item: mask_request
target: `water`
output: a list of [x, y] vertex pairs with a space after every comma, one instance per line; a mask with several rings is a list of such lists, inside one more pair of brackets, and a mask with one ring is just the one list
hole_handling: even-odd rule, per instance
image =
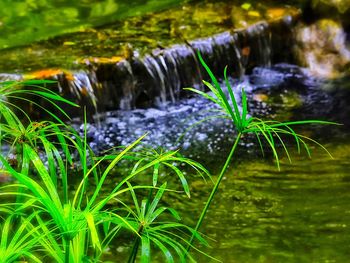
[[[61, 35], [46, 41], [35, 42], [28, 46], [1, 50], [3, 59], [0, 65], [0, 71], [8, 73], [12, 72], [17, 74], [0, 74], [0, 79], [5, 80], [9, 78], [24, 79], [41, 78], [58, 80], [57, 86], [51, 89], [70, 99], [87, 108], [87, 116], [108, 110], [155, 107], [164, 108], [168, 102], [174, 102], [186, 95], [185, 87], [195, 86], [200, 87], [202, 79], [208, 79], [207, 75], [199, 64], [196, 51], [201, 51], [203, 57], [216, 75], [222, 75], [225, 65], [229, 65], [229, 74], [238, 77], [243, 76], [246, 71], [257, 65], [262, 66], [271, 64], [276, 44], [275, 37], [283, 30], [283, 37], [291, 37], [291, 21], [298, 18], [298, 10], [294, 8], [283, 8], [281, 14], [272, 18], [280, 21], [270, 27], [269, 22], [261, 22], [246, 29], [239, 29], [240, 25], [233, 21], [238, 11], [247, 25], [264, 19], [271, 20], [269, 14], [270, 6], [255, 5], [260, 14], [259, 18], [253, 18], [234, 1], [192, 2], [160, 12], [132, 17], [99, 27], [71, 34]], [[284, 44], [278, 44], [278, 49], [288, 54], [290, 49]], [[83, 115], [82, 111], [75, 110], [67, 111], [74, 117]]]
[[[342, 96], [345, 101], [349, 98], [349, 91], [346, 85], [347, 80], [324, 83], [309, 79], [310, 89], [318, 85], [319, 90], [332, 88], [336, 90], [327, 95], [323, 94], [315, 101], [323, 106], [331, 116], [317, 110], [310, 110], [310, 105], [306, 107], [294, 102], [294, 118], [300, 119], [315, 118], [332, 119], [342, 123], [346, 123], [345, 127], [316, 128], [308, 133], [321, 140], [333, 155], [334, 160], [317, 147], [313, 148], [313, 155], [312, 160], [307, 159], [306, 155], [299, 156], [294, 152], [293, 164], [290, 164], [285, 155], [282, 159], [281, 172], [277, 171], [276, 166], [272, 159], [265, 159], [242, 147], [238, 153], [234, 163], [224, 179], [222, 185], [208, 214], [206, 224], [201, 230], [216, 241], [211, 242], [212, 248], [203, 248], [205, 252], [225, 262], [347, 262], [350, 255], [349, 249], [350, 219], [349, 169], [350, 165], [350, 131], [347, 119], [343, 113], [348, 114], [350, 109], [335, 98]], [[178, 204], [184, 213], [189, 210], [193, 212], [197, 210], [197, 215], [185, 220], [192, 223], [197, 218], [209, 192], [210, 187], [196, 181], [193, 194], [194, 201], [185, 205]], [[342, 110], [333, 111], [332, 103], [342, 105]], [[210, 261], [199, 255], [198, 262]], [[281, 83], [281, 79], [271, 74], [272, 78], [276, 77], [275, 83]], [[317, 96], [310, 95], [306, 97], [315, 99]], [[294, 89], [300, 89], [300, 85]]]
[[[208, 149], [198, 150], [212, 153], [217, 151], [224, 139], [233, 140], [229, 135], [233, 132], [232, 124], [229, 120], [219, 119], [212, 119], [199, 125], [195, 125], [200, 121], [213, 115], [212, 111], [218, 107], [214, 104], [201, 97], [196, 96], [191, 98], [183, 99], [173, 102], [168, 100], [162, 107], [141, 109], [112, 111], [100, 114], [98, 119], [102, 119], [100, 123], [90, 124], [88, 130], [88, 135], [92, 148], [97, 152], [112, 147], [117, 143], [124, 145], [128, 145], [145, 133], [150, 133], [144, 140], [145, 144], [151, 145], [155, 147], [163, 147], [172, 149], [178, 147], [184, 149], [203, 148], [203, 140]], [[265, 118], [269, 117], [281, 120], [290, 120], [294, 116], [296, 111], [302, 109], [303, 113], [303, 119], [314, 118], [323, 114], [328, 114], [321, 119], [331, 119], [330, 113], [337, 110], [332, 108], [340, 103], [332, 99], [332, 93], [331, 83], [325, 82], [308, 75], [308, 71], [291, 64], [276, 64], [269, 68], [263, 67], [256, 67], [250, 75], [246, 75], [240, 79], [230, 79], [231, 84], [234, 88], [238, 102], [241, 88], [245, 89], [248, 95], [250, 107], [250, 114]], [[81, 123], [79, 118], [75, 124], [77, 126]], [[327, 86], [327, 91], [323, 90], [322, 86]], [[105, 142], [105, 138], [110, 138], [109, 142]], [[83, 135], [83, 124], [81, 130]]]
[[[250, 160], [245, 157], [229, 171], [207, 217], [207, 222], [202, 231], [216, 242], [211, 242], [212, 248], [203, 250], [224, 262], [346, 262], [349, 258], [350, 210], [349, 203], [350, 199], [349, 188], [350, 147], [349, 139], [347, 135], [347, 140], [340, 143], [332, 141], [327, 146], [334, 156], [334, 160], [320, 151], [314, 151], [313, 160], [308, 160], [304, 157], [297, 157], [291, 165], [285, 159], [281, 171], [277, 171], [273, 163], [262, 160]], [[206, 200], [202, 197], [208, 194], [205, 190], [196, 190], [193, 198], [199, 203]], [[205, 258], [200, 256], [198, 262], [204, 262]]]
[[[350, 224], [350, 195], [348, 190], [350, 186], [350, 127], [348, 119], [350, 108], [346, 102], [349, 97], [348, 78], [326, 81], [310, 76], [309, 71], [292, 65], [278, 64], [268, 68], [255, 68], [252, 73], [242, 81], [232, 80], [233, 86], [243, 85], [247, 88], [252, 115], [282, 120], [320, 118], [344, 123], [344, 126], [304, 128], [303, 132], [324, 143], [335, 159], [330, 158], [321, 148], [312, 145], [312, 160], [308, 159], [305, 152], [298, 156], [295, 145], [290, 144], [293, 163], [289, 163], [287, 158], [281, 154], [281, 172], [277, 168], [270, 152], [263, 159], [253, 138], [245, 137], [239, 147], [237, 153], [229, 170], [208, 213], [202, 232], [208, 236], [211, 248], [199, 247], [206, 253], [225, 262], [347, 262], [350, 255], [349, 248]], [[208, 110], [214, 106], [201, 98], [195, 98], [168, 104], [164, 109], [156, 109], [110, 112], [106, 122], [102, 124], [102, 139], [113, 135], [112, 141], [116, 139], [123, 144], [127, 144], [145, 132], [149, 132], [145, 144], [169, 148], [180, 147], [183, 153], [203, 162], [214, 175], [218, 173], [233, 142], [234, 136], [231, 123], [224, 121], [211, 121], [187, 132], [183, 140], [176, 143], [178, 136], [196, 121], [208, 116]], [[188, 177], [191, 187], [191, 199], [169, 194], [164, 203], [175, 207], [183, 217], [182, 221], [194, 227], [197, 219], [211, 189], [211, 185], [204, 182], [200, 179]], [[127, 256], [130, 240], [112, 246], [104, 259], [124, 261]], [[103, 141], [96, 143], [93, 132], [100, 133], [98, 127], [89, 128], [93, 145], [103, 147]], [[165, 262], [161, 255], [153, 253], [151, 262]], [[198, 262], [213, 262], [201, 254], [195, 253]], [[193, 119], [185, 118], [192, 115]]]

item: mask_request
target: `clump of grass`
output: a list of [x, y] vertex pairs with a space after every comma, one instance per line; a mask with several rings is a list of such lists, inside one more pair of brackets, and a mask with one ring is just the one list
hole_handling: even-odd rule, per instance
[[[27, 218], [21, 217], [19, 220], [15, 218], [15, 214], [9, 215], [4, 221], [2, 225], [1, 237], [0, 246], [0, 253], [1, 257], [0, 262], [9, 263], [14, 262], [18, 262], [18, 258], [25, 257], [33, 262], [42, 262], [33, 252], [33, 248], [37, 245], [38, 241], [38, 237], [33, 237], [34, 232], [36, 231], [38, 227], [30, 227], [31, 221], [37, 214], [33, 213]], [[14, 221], [17, 221], [16, 226], [15, 230], [13, 226]]]
[[[10, 145], [10, 153], [17, 154], [17, 162], [15, 166], [6, 154], [0, 153], [0, 161], [3, 167], [17, 182], [2, 187], [0, 195], [10, 197], [15, 201], [0, 204], [0, 214], [4, 216], [0, 221], [2, 234], [0, 242], [1, 262], [12, 262], [20, 260], [30, 260], [34, 262], [43, 262], [52, 261], [65, 263], [84, 262], [97, 262], [111, 242], [119, 238], [126, 231], [131, 238], [136, 237], [136, 242], [130, 253], [130, 262], [134, 262], [140, 250], [142, 262], [151, 262], [151, 251], [156, 248], [163, 253], [167, 262], [175, 262], [177, 258], [184, 263], [188, 242], [186, 236], [194, 235], [195, 239], [206, 245], [205, 240], [193, 229], [181, 223], [179, 215], [173, 208], [160, 206], [162, 197], [169, 191], [180, 193], [167, 188], [167, 181], [159, 176], [160, 169], [177, 176], [186, 195], [190, 197], [190, 190], [186, 177], [178, 164], [185, 164], [201, 175], [209, 176], [208, 171], [198, 163], [182, 156], [176, 151], [158, 151], [150, 149], [135, 150], [146, 134], [129, 145], [113, 153], [96, 157], [88, 146], [85, 127], [84, 137], [80, 138], [75, 131], [56, 115], [49, 112], [54, 121], [33, 122], [25, 111], [11, 103], [11, 99], [20, 99], [33, 104], [44, 110], [38, 103], [27, 98], [26, 95], [36, 96], [49, 102], [65, 116], [65, 112], [55, 102], [62, 102], [77, 107], [46, 88], [39, 86], [52, 82], [39, 81], [27, 83], [6, 83], [0, 85], [0, 114], [2, 122], [0, 126], [0, 141]], [[130, 162], [130, 170], [121, 177], [114, 177], [112, 190], [104, 191], [106, 184], [110, 190], [111, 173], [123, 161]], [[149, 176], [149, 183], [132, 185], [133, 180], [141, 176]], [[150, 191], [148, 197], [139, 202], [137, 192], [141, 189]], [[21, 114], [27, 124], [22, 123]], [[78, 180], [78, 186], [71, 185]], [[23, 86], [34, 85], [31, 89]], [[190, 261], [195, 261], [189, 256]]]

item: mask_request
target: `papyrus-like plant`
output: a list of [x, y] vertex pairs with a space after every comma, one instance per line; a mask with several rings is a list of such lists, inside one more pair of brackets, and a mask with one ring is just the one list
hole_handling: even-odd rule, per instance
[[[241, 91], [241, 108], [238, 104], [235, 93], [227, 77], [227, 66], [224, 71], [225, 89], [220, 86], [219, 82], [203, 59], [200, 53], [198, 53], [199, 60], [207, 72], [212, 82], [203, 81], [204, 85], [209, 89], [211, 93], [207, 93], [193, 88], [186, 88], [189, 90], [200, 95], [209, 100], [218, 106], [218, 110], [214, 110], [215, 114], [214, 118], [224, 118], [231, 121], [235, 129], [236, 133], [231, 135], [236, 137], [234, 142], [213, 188], [201, 213], [194, 230], [198, 231], [204, 219], [210, 205], [217, 191], [221, 181], [228, 167], [231, 162], [239, 142], [244, 134], [251, 134], [255, 135], [263, 153], [264, 151], [263, 142], [270, 148], [274, 156], [278, 170], [280, 167], [280, 162], [277, 146], [280, 145], [290, 161], [291, 159], [289, 151], [285, 141], [286, 136], [290, 137], [294, 140], [299, 154], [303, 148], [310, 157], [309, 143], [315, 144], [324, 150], [332, 157], [325, 147], [315, 140], [304, 135], [297, 133], [292, 126], [315, 124], [319, 125], [336, 124], [336, 123], [319, 120], [308, 120], [284, 122], [280, 122], [272, 120], [264, 120], [255, 117], [249, 116], [249, 112], [246, 92], [243, 88]], [[190, 241], [192, 245], [193, 235]], [[188, 245], [188, 250], [191, 248]]]
[[[159, 171], [170, 173], [177, 176], [186, 195], [190, 196], [189, 185], [180, 165], [185, 164], [201, 175], [209, 175], [208, 171], [198, 163], [182, 156], [176, 151], [158, 151], [140, 147], [140, 143], [146, 134], [131, 144], [112, 153], [97, 158], [88, 146], [85, 127], [83, 139], [77, 133], [55, 114], [48, 112], [54, 121], [33, 122], [27, 112], [12, 103], [12, 99], [25, 101], [34, 104], [42, 110], [46, 110], [37, 102], [26, 97], [38, 97], [49, 102], [65, 116], [65, 112], [55, 102], [61, 102], [76, 106], [50, 91], [37, 85], [51, 82], [31, 82], [17, 86], [13, 82], [0, 85], [0, 114], [1, 118], [0, 133], [0, 141], [10, 146], [9, 154], [0, 152], [0, 161], [4, 170], [16, 181], [0, 188], [0, 198], [7, 197], [6, 202], [0, 204], [0, 226], [2, 233], [0, 241], [0, 262], [11, 262], [21, 260], [30, 260], [36, 262], [60, 262], [65, 263], [98, 262], [109, 244], [119, 238], [121, 232], [128, 232], [129, 236], [136, 239], [135, 244], [130, 250], [130, 261], [134, 262], [141, 247], [141, 262], [151, 262], [151, 251], [155, 248], [162, 252], [168, 262], [174, 262], [177, 257], [184, 263], [188, 236], [193, 235], [200, 243], [207, 244], [196, 231], [180, 222], [180, 217], [173, 208], [161, 206], [161, 198], [169, 191], [180, 193], [167, 188], [166, 177], [159, 177]], [[122, 162], [127, 163], [128, 170], [120, 176], [115, 176], [115, 170]], [[149, 191], [148, 197], [139, 203], [137, 193], [141, 189]], [[140, 176], [149, 178], [148, 183], [131, 184], [135, 179]], [[10, 153], [17, 156], [15, 165], [9, 158]], [[35, 85], [30, 88], [22, 88], [29, 85]]]

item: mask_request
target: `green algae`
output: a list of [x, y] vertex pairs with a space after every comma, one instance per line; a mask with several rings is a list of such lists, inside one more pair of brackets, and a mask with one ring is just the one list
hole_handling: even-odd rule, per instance
[[[61, 1], [43, 0], [38, 1], [28, 0], [14, 1], [6, 0], [0, 2], [0, 54], [2, 58], [0, 65], [0, 72], [26, 72], [51, 67], [59, 67], [69, 69], [85, 68], [80, 62], [96, 57], [124, 56], [125, 45], [131, 45], [136, 52], [141, 54], [148, 53], [156, 48], [161, 48], [203, 37], [208, 37], [221, 32], [249, 26], [253, 23], [266, 19], [273, 19], [281, 15], [291, 6], [298, 8], [307, 6], [307, 0], [290, 0], [281, 2], [276, 0], [262, 1], [223, 0], [217, 1], [185, 0], [139, 0], [130, 2], [125, 0], [107, 0], [95, 1], [89, 0], [77, 1], [59, 0]], [[346, 17], [346, 13], [349, 9], [348, 0], [334, 1], [316, 0], [311, 3], [316, 13], [331, 7], [335, 8]]]
[[37, 1], [29, 0], [17, 1], [5, 0], [0, 3], [0, 19], [1, 27], [0, 48], [5, 48], [29, 44], [35, 41], [42, 40], [66, 33], [76, 32], [85, 29], [110, 23], [133, 16], [139, 16], [146, 13], [158, 11], [165, 8], [169, 8], [180, 4], [186, 0], [164, 0], [160, 1], [154, 0], [145, 1], [139, 0], [131, 2], [123, 0], [111, 0], [93, 1], [89, 0], [79, 1], [60, 0], [62, 1], [43, 0]]
[[[4, 33], [0, 39], [0, 47], [9, 47], [0, 51], [1, 58], [0, 71], [22, 73], [41, 69], [58, 67], [71, 70], [85, 68], [87, 64], [94, 64], [95, 59], [99, 62], [105, 58], [118, 57], [127, 57], [125, 50], [130, 50], [136, 54], [148, 54], [155, 49], [161, 49], [176, 44], [181, 44], [195, 39], [212, 36], [218, 33], [242, 28], [265, 19], [269, 20], [277, 18], [271, 16], [271, 11], [276, 10], [273, 6], [255, 4], [248, 10], [243, 9], [236, 1], [217, 1], [213, 2], [193, 1], [173, 1], [169, 0], [157, 5], [155, 1], [149, 1], [143, 6], [140, 2], [127, 11], [121, 3], [116, 12], [125, 12], [120, 15], [114, 14], [113, 19], [109, 13], [104, 14], [101, 10], [97, 16], [92, 14], [93, 8], [89, 6], [89, 14], [82, 18], [84, 6], [80, 7], [72, 5], [66, 11], [67, 5], [62, 4], [63, 12], [67, 12], [71, 18], [67, 18], [67, 24], [59, 26], [59, 19], [52, 13], [54, 22], [46, 22], [39, 16], [37, 23], [45, 25], [39, 28], [33, 24], [30, 8], [27, 14], [21, 10], [20, 14], [26, 15], [27, 25], [19, 25], [17, 30], [23, 28], [24, 32], [17, 32], [6, 29], [5, 22], [2, 27]], [[283, 12], [277, 13], [279, 18], [284, 15], [298, 13], [296, 8], [282, 8]], [[45, 14], [54, 8], [49, 5], [45, 10], [38, 4], [35, 10], [42, 10]], [[9, 14], [7, 18], [11, 20], [7, 23], [10, 27], [12, 19], [18, 19], [14, 14]], [[163, 11], [156, 11], [166, 6], [171, 7]], [[111, 12], [112, 8], [105, 8], [107, 12]], [[60, 13], [60, 7], [54, 11]], [[18, 45], [26, 45], [22, 47], [15, 47]], [[66, 17], [63, 13], [59, 17]]]

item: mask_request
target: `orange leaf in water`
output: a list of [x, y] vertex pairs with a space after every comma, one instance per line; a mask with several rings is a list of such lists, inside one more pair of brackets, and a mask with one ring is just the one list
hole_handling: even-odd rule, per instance
[[86, 87], [84, 86], [82, 87], [81, 87], [80, 91], [81, 95], [86, 96], [86, 98], [89, 94], [89, 93]]
[[268, 101], [269, 98], [268, 97], [266, 94], [255, 94], [254, 93], [253, 98], [255, 101], [264, 102]]
[[75, 79], [73, 74], [67, 71], [64, 71], [65, 76], [66, 80], [70, 81], [74, 81]]
[[59, 69], [44, 69], [42, 70], [41, 70], [29, 73], [29, 74], [24, 76], [25, 79], [48, 79], [60, 74], [63, 74], [63, 70]]
[[272, 8], [268, 9], [266, 13], [266, 17], [270, 19], [274, 19], [283, 17], [286, 13], [286, 9], [280, 8]]
[[51, 79], [56, 76], [64, 74], [66, 80], [70, 81], [74, 81], [74, 75], [70, 72], [66, 70], [60, 69], [45, 69], [41, 70], [35, 71], [25, 75], [24, 76], [23, 78], [26, 80], [35, 79]]
[[250, 52], [250, 47], [248, 46], [244, 47], [242, 49], [242, 55], [245, 56], [249, 56]]

